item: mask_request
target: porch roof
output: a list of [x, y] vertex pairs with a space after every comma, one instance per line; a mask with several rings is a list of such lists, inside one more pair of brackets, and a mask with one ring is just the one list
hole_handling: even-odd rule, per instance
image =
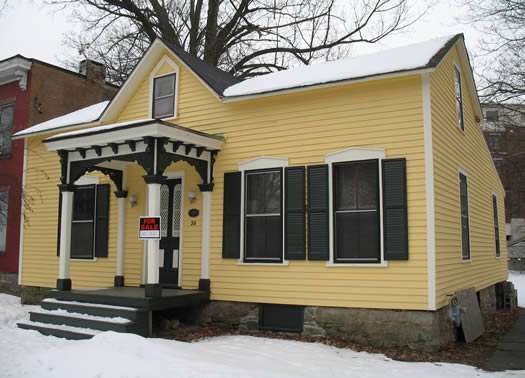
[[43, 141], [49, 151], [68, 150], [82, 148], [88, 148], [95, 145], [104, 145], [126, 143], [131, 140], [141, 140], [145, 137], [166, 138], [170, 141], [182, 142], [186, 144], [204, 148], [208, 150], [220, 150], [224, 141], [223, 137], [209, 134], [164, 121], [155, 119], [147, 119], [106, 125], [85, 129], [62, 133], [47, 138]]

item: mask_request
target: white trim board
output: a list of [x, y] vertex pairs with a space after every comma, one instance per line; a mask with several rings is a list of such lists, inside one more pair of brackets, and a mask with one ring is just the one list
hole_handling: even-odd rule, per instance
[[435, 204], [434, 181], [434, 171], [432, 126], [431, 90], [430, 73], [423, 73], [422, 78], [423, 121], [424, 127], [424, 143], [425, 165], [426, 208], [427, 228], [427, 284], [428, 310], [432, 311], [436, 310], [436, 261], [435, 222]]

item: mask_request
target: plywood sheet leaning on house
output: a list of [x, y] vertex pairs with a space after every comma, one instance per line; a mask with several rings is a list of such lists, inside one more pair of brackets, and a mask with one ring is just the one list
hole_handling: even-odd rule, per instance
[[461, 323], [464, 336], [467, 343], [474, 341], [484, 333], [484, 326], [479, 305], [477, 298], [476, 292], [473, 287], [465, 290], [459, 291], [456, 294], [458, 305], [465, 310], [461, 312]]

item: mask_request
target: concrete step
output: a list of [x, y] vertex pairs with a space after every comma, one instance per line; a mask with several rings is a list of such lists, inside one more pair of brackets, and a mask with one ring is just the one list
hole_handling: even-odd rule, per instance
[[45, 335], [52, 336], [74, 340], [78, 340], [89, 339], [101, 332], [99, 331], [76, 327], [61, 326], [50, 324], [35, 322], [19, 322], [17, 324], [18, 328], [30, 330], [35, 330]]

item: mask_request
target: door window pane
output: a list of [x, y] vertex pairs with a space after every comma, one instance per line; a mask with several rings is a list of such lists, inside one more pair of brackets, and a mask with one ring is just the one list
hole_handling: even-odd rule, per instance
[[161, 185], [160, 194], [160, 205], [161, 227], [161, 238], [167, 237], [168, 222], [169, 200], [169, 189], [168, 185]]

